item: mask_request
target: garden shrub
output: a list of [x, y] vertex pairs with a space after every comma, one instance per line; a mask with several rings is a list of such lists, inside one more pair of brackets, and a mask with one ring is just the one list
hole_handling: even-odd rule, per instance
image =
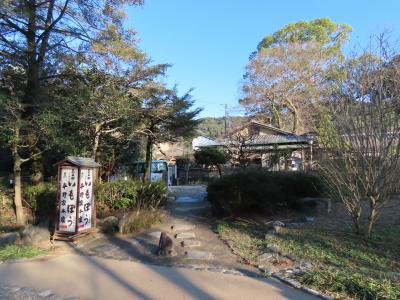
[[23, 192], [23, 198], [30, 207], [38, 219], [47, 218], [51, 217], [55, 212], [57, 196], [57, 187], [55, 182], [44, 182], [34, 185], [24, 187]]
[[151, 207], [155, 209], [159, 206], [166, 203], [167, 195], [168, 191], [166, 185], [162, 182], [145, 183], [140, 180], [135, 180], [128, 178], [128, 180], [120, 179], [113, 181], [97, 184], [95, 190], [97, 209], [101, 211], [104, 210], [112, 210], [127, 209]]
[[168, 190], [165, 184], [161, 181], [155, 182], [147, 182], [143, 183], [140, 181], [141, 186], [140, 187], [138, 195], [138, 208], [150, 208], [155, 209], [162, 205], [166, 204], [168, 194]]
[[156, 211], [149, 209], [139, 210], [133, 210], [124, 215], [120, 221], [118, 226], [119, 228], [119, 232], [123, 234], [137, 233], [141, 230], [150, 228], [154, 223], [161, 222], [162, 218], [160, 211]]
[[207, 188], [208, 195], [208, 199], [217, 213], [226, 212], [230, 214], [234, 214], [251, 210], [271, 212], [285, 208], [299, 208], [298, 199], [304, 197], [311, 197], [318, 196], [323, 188], [320, 179], [315, 175], [296, 172], [270, 172], [258, 169], [247, 169], [232, 173], [221, 178], [211, 181]]

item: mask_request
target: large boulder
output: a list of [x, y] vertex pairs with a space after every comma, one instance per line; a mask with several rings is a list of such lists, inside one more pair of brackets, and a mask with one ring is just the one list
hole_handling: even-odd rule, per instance
[[160, 256], [164, 256], [169, 257], [176, 256], [177, 254], [177, 252], [175, 250], [174, 244], [172, 239], [167, 233], [163, 232], [162, 232], [160, 236], [158, 252], [159, 257]]
[[8, 233], [0, 234], [0, 246], [3, 245], [9, 244], [21, 242], [19, 241], [21, 240], [19, 232], [10, 232]]
[[51, 240], [50, 239], [50, 233], [48, 228], [43, 226], [37, 226], [27, 225], [21, 233], [22, 242], [25, 244], [35, 244], [43, 242]]

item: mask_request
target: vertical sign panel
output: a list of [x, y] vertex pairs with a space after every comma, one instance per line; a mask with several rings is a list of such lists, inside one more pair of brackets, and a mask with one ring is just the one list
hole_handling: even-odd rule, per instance
[[80, 231], [91, 228], [92, 210], [92, 202], [93, 182], [93, 178], [92, 169], [86, 168], [81, 168], [80, 180], [79, 201], [78, 229]]
[[76, 205], [77, 201], [78, 175], [78, 169], [73, 167], [61, 167], [60, 193], [60, 204], [59, 227], [59, 231], [68, 232], [75, 232], [76, 228]]

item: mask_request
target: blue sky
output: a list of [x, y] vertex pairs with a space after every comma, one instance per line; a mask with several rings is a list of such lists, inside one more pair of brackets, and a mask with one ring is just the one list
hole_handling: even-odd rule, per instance
[[388, 29], [396, 39], [400, 34], [400, 0], [346, 0], [246, 0], [146, 0], [143, 7], [128, 8], [128, 25], [134, 27], [139, 32], [140, 46], [152, 59], [156, 63], [169, 63], [173, 65], [169, 71], [166, 81], [169, 86], [176, 84], [181, 94], [194, 87], [192, 94], [197, 106], [205, 108], [200, 117], [211, 116], [223, 116], [225, 103], [229, 106], [231, 115], [240, 114], [240, 110], [236, 109], [240, 95], [240, 82], [249, 56], [263, 37], [276, 31], [288, 23], [324, 17], [329, 17], [333, 22], [349, 24], [353, 29], [349, 47], [366, 45], [370, 36]]

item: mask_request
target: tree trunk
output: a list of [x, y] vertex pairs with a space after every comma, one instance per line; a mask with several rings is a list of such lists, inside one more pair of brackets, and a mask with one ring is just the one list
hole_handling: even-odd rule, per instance
[[279, 113], [278, 110], [277, 110], [275, 105], [272, 105], [273, 114], [274, 116], [275, 122], [278, 128], [280, 129], [282, 128], [281, 123], [281, 118]]
[[23, 163], [20, 156], [18, 152], [18, 142], [20, 138], [20, 132], [21, 116], [17, 114], [14, 129], [14, 142], [11, 148], [12, 154], [14, 161], [13, 169], [14, 181], [14, 202], [17, 226], [25, 226], [25, 218], [23, 213], [22, 200], [22, 193], [21, 170], [21, 164]]
[[94, 141], [93, 142], [92, 153], [92, 157], [95, 161], [97, 157], [97, 153], [100, 141], [101, 129], [100, 125], [98, 124], [96, 124], [95, 135]]
[[152, 150], [153, 142], [152, 138], [148, 137], [147, 140], [146, 149], [146, 153], [144, 170], [143, 181], [146, 182], [150, 181], [151, 177], [151, 170], [152, 154]]
[[218, 164], [216, 164], [217, 170], [218, 168], [219, 176], [222, 177], [221, 166]]
[[25, 219], [23, 211], [22, 202], [22, 192], [21, 171], [21, 160], [18, 154], [14, 157], [14, 203], [15, 207], [16, 219], [17, 226], [24, 226], [25, 224]]
[[370, 235], [375, 221], [377, 216], [377, 211], [374, 204], [371, 204], [371, 210], [368, 219], [368, 224], [366, 232], [366, 237], [370, 237], [368, 236]]
[[292, 133], [296, 134], [297, 129], [298, 125], [297, 122], [298, 124], [298, 120], [296, 111], [294, 111], [292, 112], [293, 116], [293, 122]]
[[36, 58], [37, 54], [37, 42], [36, 44], [37, 31], [36, 16], [37, 18], [36, 4], [36, 0], [30, 0], [28, 3], [28, 23], [26, 35], [27, 49], [27, 53], [28, 57], [27, 62], [27, 88], [25, 93], [24, 102], [26, 106], [24, 112], [24, 116], [29, 118], [32, 114], [34, 110], [34, 106], [37, 100], [39, 85], [39, 72], [40, 72], [37, 60]]

